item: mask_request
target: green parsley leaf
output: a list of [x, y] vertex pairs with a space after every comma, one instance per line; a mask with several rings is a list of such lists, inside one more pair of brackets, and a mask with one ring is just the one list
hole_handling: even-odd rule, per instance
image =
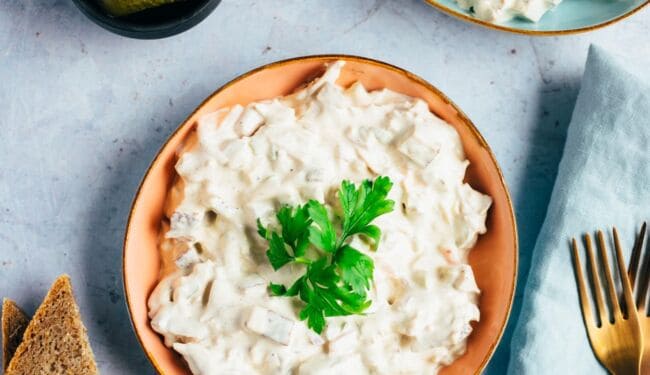
[[316, 333], [320, 334], [323, 330], [325, 323], [325, 317], [322, 309], [318, 306], [314, 304], [309, 304], [301, 310], [299, 316], [301, 320], [307, 320], [307, 326], [316, 332]]
[[256, 222], [257, 222], [257, 231], [260, 236], [267, 240], [269, 240], [270, 239], [268, 230], [265, 228], [261, 222], [262, 221], [258, 218]]
[[347, 245], [338, 252], [335, 262], [339, 267], [341, 274], [342, 280], [350, 286], [352, 291], [360, 295], [365, 295], [366, 290], [370, 288], [370, 283], [373, 279], [374, 263], [372, 259], [366, 255]]
[[270, 235], [269, 246], [270, 246], [266, 253], [267, 256], [272, 266], [276, 271], [288, 263], [294, 260], [295, 258], [287, 252], [283, 239], [276, 232], [271, 232]]
[[283, 296], [286, 294], [287, 290], [285, 286], [280, 284], [270, 283], [269, 285], [269, 289], [272, 295], [275, 296]]
[[311, 220], [306, 205], [293, 208], [285, 204], [278, 212], [276, 216], [282, 228], [282, 237], [285, 243], [291, 247], [295, 256], [298, 257], [303, 256], [308, 246], [308, 236], [307, 229], [310, 225], [312, 221]]
[[336, 235], [326, 209], [322, 204], [314, 200], [310, 200], [306, 206], [309, 214], [315, 225], [309, 226], [309, 241], [318, 248], [327, 252], [332, 253], [336, 250]]
[[373, 239], [378, 238], [376, 229], [368, 228], [370, 222], [376, 218], [393, 210], [394, 205], [394, 201], [386, 198], [392, 187], [392, 183], [388, 177], [379, 177], [373, 182], [366, 179], [356, 190], [353, 183], [344, 180], [339, 191], [339, 198], [343, 211], [343, 229], [341, 237], [344, 239], [353, 234], [362, 233]]

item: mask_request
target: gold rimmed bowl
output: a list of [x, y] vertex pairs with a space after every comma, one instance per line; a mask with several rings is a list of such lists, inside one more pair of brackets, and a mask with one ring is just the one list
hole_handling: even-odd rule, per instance
[[161, 261], [158, 248], [158, 240], [166, 197], [176, 175], [174, 168], [177, 158], [176, 151], [197, 124], [197, 120], [203, 115], [225, 107], [286, 95], [322, 74], [326, 64], [338, 60], [346, 62], [337, 83], [345, 87], [358, 80], [369, 90], [386, 88], [427, 101], [432, 112], [455, 127], [460, 135], [470, 165], [465, 180], [476, 189], [493, 197], [493, 205], [488, 214], [487, 233], [481, 236], [468, 258], [481, 292], [479, 303], [481, 317], [469, 338], [466, 353], [441, 371], [442, 375], [478, 373], [485, 367], [503, 333], [509, 314], [514, 294], [517, 269], [517, 231], [509, 194], [499, 167], [488, 145], [468, 118], [440, 91], [422, 79], [404, 70], [382, 62], [359, 57], [339, 55], [322, 55], [297, 58], [266, 65], [243, 75], [226, 84], [206, 99], [172, 135], [164, 144], [147, 171], [133, 202], [124, 240], [123, 271], [126, 300], [135, 332], [146, 354], [157, 371], [162, 374], [189, 374], [189, 370], [179, 355], [164, 345], [162, 338], [151, 328], [148, 316], [147, 299], [158, 281]]

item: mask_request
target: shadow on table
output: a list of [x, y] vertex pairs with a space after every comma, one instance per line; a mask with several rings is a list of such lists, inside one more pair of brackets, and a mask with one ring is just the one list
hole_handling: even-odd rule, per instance
[[540, 91], [540, 101], [537, 110], [538, 122], [530, 136], [526, 141], [530, 143], [528, 147], [529, 152], [523, 165], [524, 174], [520, 186], [511, 190], [519, 192], [518, 196], [513, 196], [519, 236], [519, 264], [517, 286], [514, 303], [506, 330], [499, 346], [486, 370], [486, 374], [505, 374], [510, 356], [510, 341], [520, 313], [522, 300], [527, 279], [531, 266], [530, 262], [537, 237], [544, 220], [562, 155], [568, 128], [579, 90], [579, 78], [572, 81], [555, 84], [544, 84]]

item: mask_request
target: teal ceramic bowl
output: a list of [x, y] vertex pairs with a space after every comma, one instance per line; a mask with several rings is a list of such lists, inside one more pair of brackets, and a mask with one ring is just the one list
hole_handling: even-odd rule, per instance
[[476, 18], [469, 12], [459, 7], [454, 0], [425, 0], [431, 5], [447, 13], [459, 18], [491, 28], [523, 34], [540, 35], [558, 35], [589, 31], [612, 24], [631, 15], [650, 3], [650, 0], [564, 0], [555, 8], [546, 13], [539, 22], [535, 23], [522, 19], [515, 19], [501, 23], [493, 23]]

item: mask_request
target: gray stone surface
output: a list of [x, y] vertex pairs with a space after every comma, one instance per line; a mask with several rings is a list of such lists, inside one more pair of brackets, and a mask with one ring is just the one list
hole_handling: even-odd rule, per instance
[[[521, 282], [529, 266], [529, 255], [546, 209], [589, 44], [594, 41], [615, 52], [627, 53], [632, 57], [650, 56], [650, 13], [648, 9], [616, 25], [592, 33], [561, 37], [529, 37], [488, 30], [453, 19], [417, 0], [266, 0], [225, 0], [207, 20], [184, 34], [164, 40], [144, 41], [118, 37], [92, 24], [68, 1], [46, 0], [0, 0], [0, 296], [12, 297], [32, 313], [56, 276], [64, 272], [71, 275], [101, 370], [105, 374], [138, 374], [153, 373], [130, 328], [121, 283], [121, 245], [130, 203], [144, 171], [162, 142], [201, 100], [228, 80], [264, 63], [295, 56], [324, 53], [345, 53], [373, 57], [405, 68], [434, 83], [464, 110], [490, 143], [502, 167], [515, 203], [521, 239]], [[500, 375], [506, 365], [509, 348], [505, 339], [487, 372]]]

